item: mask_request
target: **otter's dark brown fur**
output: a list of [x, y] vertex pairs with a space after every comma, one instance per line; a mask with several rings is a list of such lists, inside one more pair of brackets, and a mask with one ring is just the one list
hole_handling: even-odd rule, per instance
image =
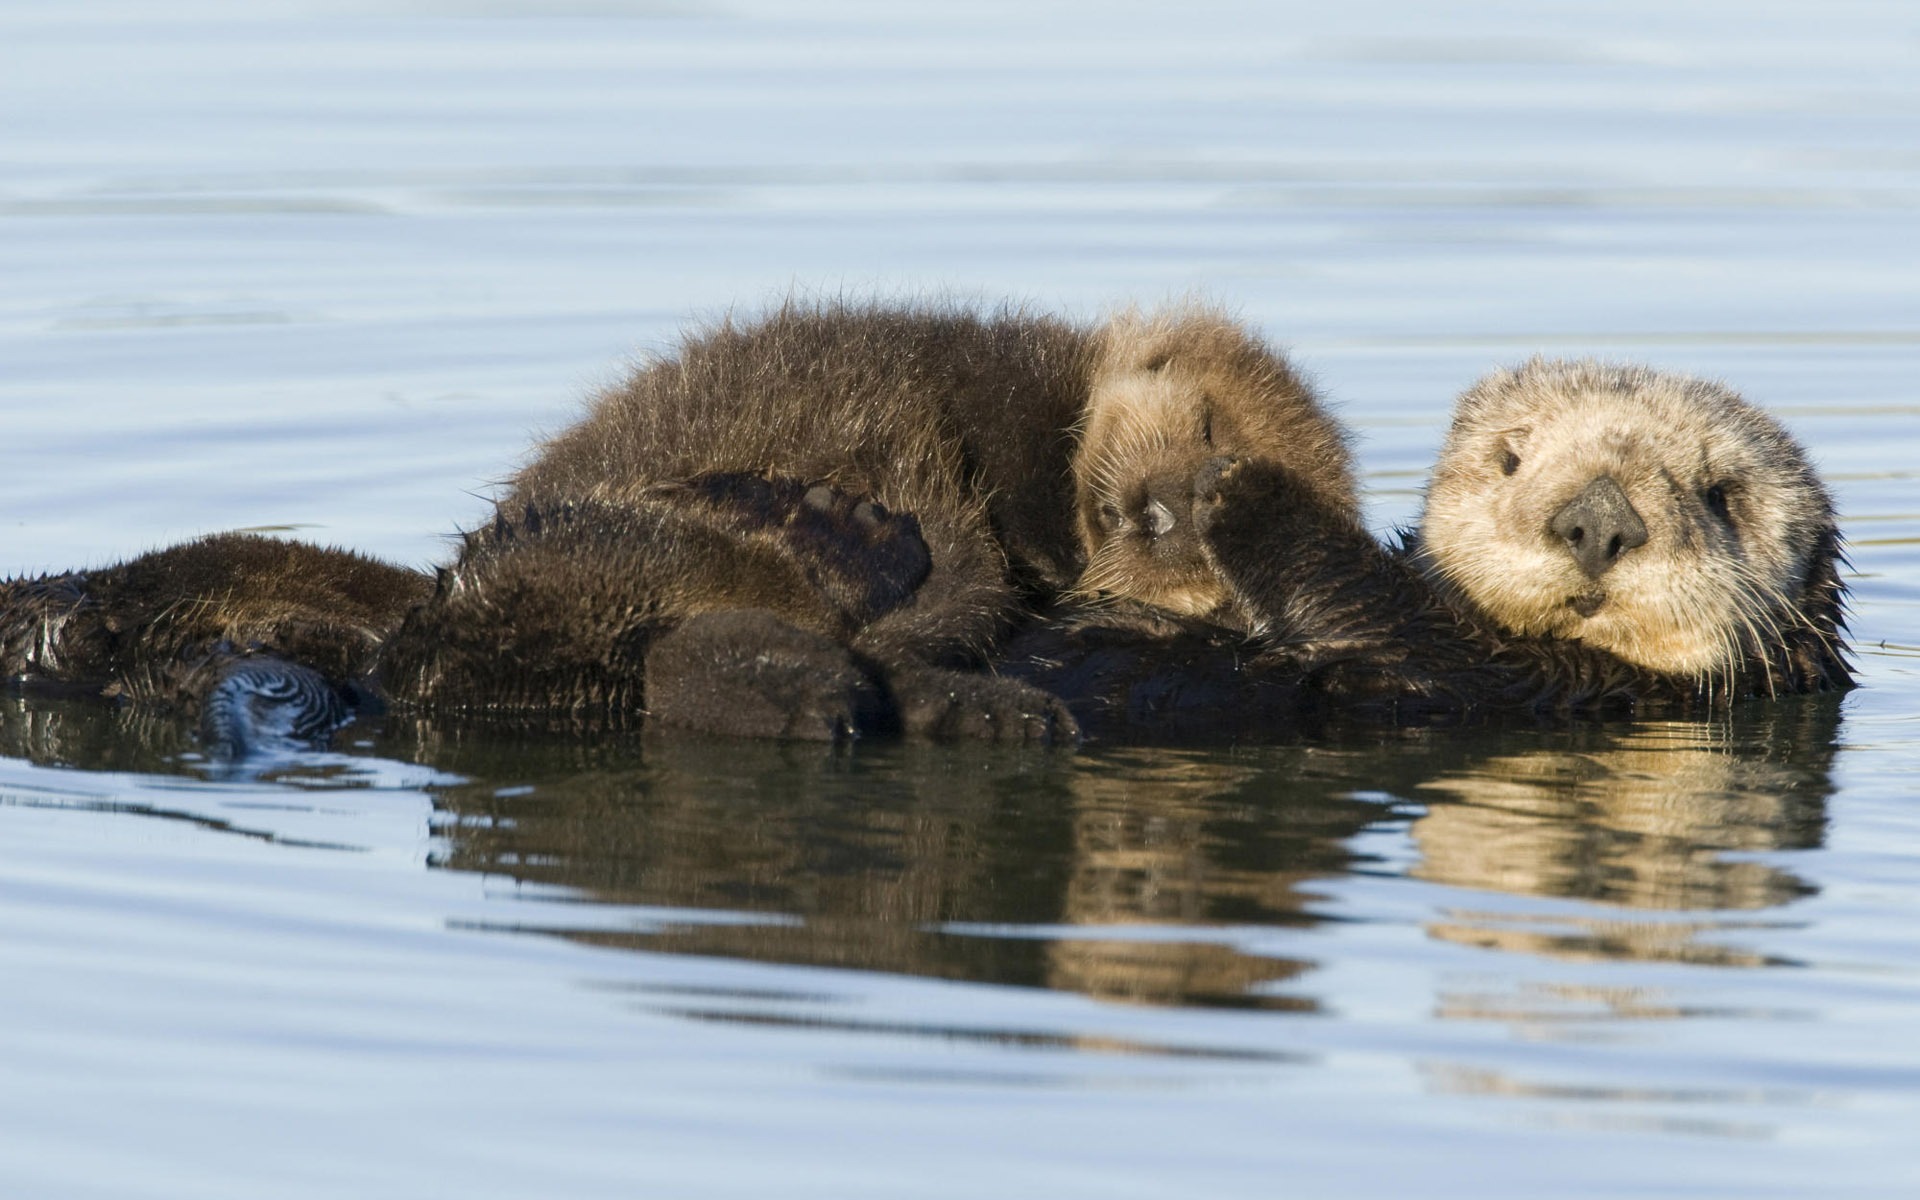
[[[29, 686], [177, 707], [215, 724], [215, 738], [244, 751], [245, 735], [227, 736], [228, 705], [260, 697], [289, 699], [290, 732], [316, 734], [338, 723], [370, 678], [385, 636], [432, 586], [429, 577], [345, 551], [247, 534], [221, 534], [195, 540], [98, 570], [0, 582], [0, 668], [7, 679]], [[259, 669], [261, 663], [300, 664], [299, 670]]]
[[[556, 712], [652, 703], [636, 674], [628, 687], [604, 690], [596, 663], [575, 659], [560, 646], [571, 638], [644, 644], [692, 612], [753, 611], [817, 638], [831, 637], [879, 679], [900, 725], [917, 732], [953, 731], [956, 722], [983, 737], [1072, 736], [1072, 719], [1052, 697], [1018, 682], [967, 672], [1031, 598], [1057, 595], [1079, 575], [1081, 556], [1071, 523], [1073, 431], [1086, 397], [1087, 335], [1065, 322], [1010, 312], [984, 316], [954, 308], [789, 304], [753, 323], [726, 322], [686, 337], [676, 354], [644, 367], [596, 400], [585, 419], [551, 439], [515, 478], [499, 506], [510, 529], [524, 512], [591, 511], [591, 523], [576, 534], [484, 540], [464, 554], [453, 578], [510, 578], [511, 587], [489, 587], [485, 622], [455, 595], [429, 603], [403, 631], [385, 677], [396, 699], [440, 710]], [[652, 499], [664, 484], [715, 473], [813, 481], [915, 516], [930, 559], [926, 576], [906, 601], [826, 630], [783, 609], [789, 585], [736, 580], [733, 568], [709, 557], [710, 541], [653, 529]], [[729, 661], [757, 661], [754, 646], [713, 647], [716, 673]], [[735, 625], [747, 637], [769, 631], [764, 619]], [[536, 630], [551, 656], [502, 649], [532, 646]], [[602, 571], [595, 556], [622, 566]]]
[[[339, 550], [245, 535], [209, 537], [93, 572], [0, 582], [0, 650], [9, 677], [27, 684], [199, 712], [208, 745], [234, 755], [273, 739], [323, 736], [360, 704], [381, 699], [375, 670], [420, 681], [410, 702], [432, 704], [434, 687], [454, 692], [466, 708], [492, 712], [552, 706], [556, 696], [617, 716], [638, 715], [643, 700], [663, 722], [771, 736], [832, 737], [846, 734], [885, 708], [877, 684], [844, 647], [850, 632], [901, 603], [923, 580], [930, 562], [915, 519], [818, 484], [723, 473], [656, 487], [617, 508], [593, 502], [527, 509], [466, 538], [458, 564], [434, 578]], [[709, 678], [689, 656], [727, 639], [752, 641], [759, 653]], [[655, 654], [664, 665], [658, 687], [641, 688]], [[538, 607], [516, 602], [530, 585], [544, 598]]]
[[852, 634], [904, 602], [923, 582], [931, 563], [917, 520], [820, 484], [729, 472], [645, 489], [628, 499], [527, 503], [515, 514], [503, 506], [494, 524], [467, 536], [456, 564], [440, 573], [434, 594], [393, 634], [382, 671], [396, 699], [427, 709], [492, 714], [583, 713], [617, 721], [645, 714], [657, 721], [745, 735], [835, 738], [881, 722], [886, 700], [870, 668], [847, 648]]
[[[675, 355], [645, 367], [598, 399], [586, 418], [545, 444], [500, 503], [511, 526], [519, 514], [595, 504], [599, 523], [615, 522], [667, 482], [715, 472], [811, 480], [916, 516], [931, 565], [911, 597], [833, 633], [799, 622], [813, 636], [837, 636], [881, 686], [894, 726], [913, 732], [1027, 740], [1073, 736], [1073, 720], [1053, 697], [1022, 682], [976, 671], [1010, 625], [1080, 588], [1196, 611], [1224, 598], [1193, 547], [1183, 491], [1139, 548], [1098, 516], [1109, 507], [1148, 508], [1150, 487], [1136, 497], [1105, 492], [1103, 481], [1131, 470], [1158, 479], [1164, 459], [1188, 476], [1210, 437], [1232, 449], [1289, 462], [1351, 504], [1352, 488], [1340, 432], [1277, 355], [1215, 314], [1187, 309], [1152, 320], [1126, 315], [1098, 331], [1013, 311], [984, 316], [955, 308], [788, 304], [752, 324], [725, 323], [687, 337]], [[486, 572], [514, 578], [512, 589], [495, 589], [490, 617], [500, 629], [582, 630], [590, 641], [615, 628], [650, 637], [661, 626], [620, 587], [674, 589], [686, 610], [762, 612], [793, 625], [789, 615], [670, 545], [610, 574], [586, 563], [587, 549], [519, 538], [478, 548]], [[565, 679], [567, 656], [499, 655], [502, 636], [476, 637], [476, 618], [459, 604], [434, 602], [410, 623], [389, 663], [388, 682], [397, 697], [434, 708], [570, 709], [637, 702], [631, 690], [604, 691], [593, 674]], [[756, 659], [753, 645], [725, 643], [716, 620], [705, 621], [711, 674]], [[518, 672], [521, 685], [472, 688], [464, 681]], [[726, 626], [754, 638], [770, 630], [763, 619]], [[633, 537], [609, 528], [593, 536], [604, 548]], [[661, 659], [690, 670], [693, 658]]]

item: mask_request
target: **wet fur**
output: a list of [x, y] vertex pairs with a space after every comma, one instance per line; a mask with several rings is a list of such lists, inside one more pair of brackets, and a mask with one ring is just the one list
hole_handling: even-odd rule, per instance
[[817, 484], [728, 472], [649, 488], [624, 501], [528, 502], [515, 514], [502, 507], [493, 525], [466, 536], [456, 564], [440, 572], [433, 595], [395, 631], [382, 665], [390, 694], [413, 708], [494, 716], [572, 714], [618, 723], [646, 714], [664, 723], [759, 736], [839, 738], [882, 724], [885, 701], [872, 667], [847, 647], [852, 633], [900, 604], [922, 584], [931, 563], [916, 519]]
[[1088, 561], [1075, 591], [1083, 598], [1105, 597], [1232, 624], [1243, 618], [1229, 611], [1230, 593], [1214, 569], [1194, 521], [1191, 481], [1208, 460], [1221, 456], [1264, 459], [1286, 465], [1342, 511], [1359, 511], [1347, 436], [1283, 356], [1219, 313], [1198, 307], [1151, 314], [1119, 313], [1098, 332], [1081, 443], [1074, 460], [1076, 520]]
[[[533, 652], [520, 634], [545, 629], [543, 648], [579, 628], [587, 644], [611, 647], [615, 630], [653, 631], [691, 612], [755, 610], [843, 644], [886, 697], [892, 726], [930, 735], [1043, 740], [1074, 735], [1072, 719], [1052, 695], [978, 669], [1010, 628], [1069, 594], [1120, 596], [1187, 611], [1213, 611], [1225, 597], [1203, 556], [1189, 552], [1152, 565], [1125, 539], [1087, 525], [1103, 480], [1132, 473], [1186, 477], [1211, 454], [1207, 440], [1292, 461], [1350, 501], [1353, 489], [1341, 434], [1280, 357], [1215, 313], [1187, 307], [1150, 318], [1128, 313], [1095, 330], [1010, 310], [986, 315], [938, 306], [894, 307], [789, 304], [750, 324], [728, 321], [686, 337], [676, 354], [644, 367], [597, 399], [584, 419], [551, 440], [515, 479], [500, 508], [507, 518], [589, 504], [610, 521], [674, 481], [713, 472], [812, 480], [917, 517], [930, 565], [913, 593], [832, 629], [780, 610], [789, 585], [769, 584], [767, 596], [741, 590], [730, 570], [711, 569], [699, 543], [606, 528], [592, 546], [511, 540], [468, 548], [485, 575], [512, 576], [512, 588], [489, 586], [485, 617], [456, 602], [430, 604], [403, 634], [389, 676], [396, 695], [423, 705], [567, 709], [631, 702], [638, 684], [606, 684], [601, 656], [575, 662], [563, 650]], [[713, 674], [727, 663], [753, 661], [752, 645], [727, 645], [713, 620], [703, 626]], [[470, 656], [472, 667], [448, 673], [405, 645]], [[634, 608], [633, 588], [675, 594], [664, 615]], [[491, 671], [503, 679], [466, 693], [461, 682]], [[681, 653], [654, 667], [691, 670], [696, 659]], [[743, 638], [768, 627], [738, 623]], [[1179, 534], [1196, 545], [1187, 514]]]
[[[1784, 430], [1722, 388], [1635, 368], [1536, 362], [1486, 378], [1466, 395], [1434, 480], [1439, 513], [1475, 532], [1460, 563], [1461, 543], [1446, 534], [1437, 545], [1415, 533], [1394, 550], [1379, 545], [1351, 512], [1327, 501], [1321, 488], [1276, 463], [1220, 459], [1198, 472], [1193, 506], [1211, 560], [1250, 622], [1251, 634], [1143, 611], [1075, 611], [1013, 643], [1004, 670], [1064, 695], [1086, 729], [1099, 736], [1158, 738], [1171, 731], [1303, 733], [1329, 721], [1453, 720], [1489, 714], [1698, 713], [1745, 699], [1852, 687], [1845, 651], [1841, 545], [1828, 495]], [[1640, 578], [1639, 608], [1671, 626], [1668, 591], [1714, 605], [1695, 641], [1715, 650], [1704, 659], [1647, 652], [1668, 639], [1586, 640], [1529, 624], [1527, 605], [1507, 608], [1512, 627], [1475, 602], [1458, 580], [1509, 537], [1540, 537], [1562, 493], [1550, 490], [1529, 503], [1500, 494], [1512, 443], [1482, 433], [1513, 426], [1487, 417], [1518, 387], [1538, 429], [1568, 408], [1581, 415], [1585, 389], [1605, 389], [1613, 425], [1601, 427], [1610, 460], [1563, 469], [1571, 486], [1602, 466], [1629, 476], [1648, 514], [1656, 573]], [[1738, 544], [1702, 532], [1701, 490], [1723, 487]], [[1523, 561], [1502, 574], [1485, 564], [1500, 604], [1531, 593]], [[1643, 491], [1635, 465], [1665, 483], [1666, 491]], [[1536, 437], [1528, 453], [1538, 459], [1553, 441]]]
[[267, 660], [305, 664], [301, 687], [326, 680], [308, 701], [336, 720], [364, 695], [385, 636], [432, 586], [427, 576], [341, 550], [247, 534], [222, 534], [201, 538], [99, 570], [0, 582], [0, 671], [21, 686], [176, 707], [194, 714], [230, 675], [251, 676], [252, 664]]

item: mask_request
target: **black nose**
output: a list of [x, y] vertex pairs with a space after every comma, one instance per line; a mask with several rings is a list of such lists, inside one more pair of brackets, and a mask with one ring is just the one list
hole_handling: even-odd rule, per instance
[[1577, 496], [1554, 515], [1549, 526], [1552, 533], [1565, 541], [1569, 551], [1588, 578], [1598, 578], [1626, 553], [1646, 543], [1648, 539], [1646, 526], [1625, 493], [1610, 475], [1593, 479]]
[[1191, 529], [1191, 482], [1168, 475], [1149, 480], [1146, 490], [1138, 496], [1130, 514], [1132, 521], [1141, 534], [1157, 543], [1180, 539]]

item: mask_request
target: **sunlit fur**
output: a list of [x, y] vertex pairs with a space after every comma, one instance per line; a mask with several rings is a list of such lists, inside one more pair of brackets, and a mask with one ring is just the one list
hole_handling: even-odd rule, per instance
[[[1810, 636], [1831, 646], [1839, 617], [1838, 544], [1832, 502], [1800, 448], [1775, 421], [1718, 384], [1633, 366], [1537, 359], [1485, 377], [1462, 397], [1428, 492], [1418, 542], [1422, 567], [1452, 601], [1467, 603], [1509, 634], [1579, 640], [1654, 671], [1695, 678], [1707, 692], [1733, 688], [1746, 663], [1771, 661], [1781, 645]], [[1645, 523], [1648, 541], [1620, 558], [1596, 580], [1585, 576], [1548, 523], [1590, 480], [1612, 476]], [[1575, 599], [1600, 606], [1586, 617], [1573, 606]]]
[[1342, 430], [1280, 353], [1217, 311], [1186, 305], [1151, 313], [1121, 311], [1095, 333], [1088, 400], [1074, 463], [1075, 503], [1087, 563], [1077, 590], [1084, 596], [1126, 597], [1181, 615], [1221, 617], [1229, 593], [1208, 560], [1192, 519], [1192, 483], [1204, 463], [1222, 456], [1284, 463], [1346, 511], [1357, 511], [1351, 458]]

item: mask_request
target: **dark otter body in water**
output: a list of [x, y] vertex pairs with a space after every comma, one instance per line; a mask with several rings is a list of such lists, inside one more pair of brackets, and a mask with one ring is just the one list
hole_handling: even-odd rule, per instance
[[27, 686], [175, 706], [200, 715], [213, 740], [244, 752], [251, 736], [228, 722], [302, 738], [330, 730], [364, 694], [385, 636], [431, 588], [429, 577], [345, 551], [245, 534], [223, 534], [202, 538], [99, 570], [0, 582], [0, 672]]
[[1779, 425], [1722, 387], [1636, 368], [1538, 361], [1487, 377], [1463, 397], [1430, 489], [1424, 526], [1398, 552], [1381, 547], [1354, 518], [1282, 465], [1221, 460], [1196, 478], [1195, 511], [1209, 557], [1252, 623], [1253, 637], [1139, 609], [1072, 614], [1011, 644], [1005, 670], [1066, 697], [1089, 730], [1124, 736], [1309, 728], [1322, 719], [1403, 720], [1504, 712], [1699, 712], [1744, 698], [1849, 688], [1839, 542], [1831, 500], [1799, 448]]
[[[1072, 716], [1044, 690], [975, 669], [1010, 625], [1069, 594], [1098, 595], [1222, 617], [1227, 597], [1198, 547], [1185, 479], [1212, 454], [1242, 454], [1288, 463], [1344, 510], [1355, 504], [1344, 436], [1278, 354], [1217, 314], [1187, 307], [1147, 318], [1132, 312], [1093, 328], [1009, 312], [985, 316], [955, 309], [787, 305], [757, 323], [711, 328], [601, 397], [587, 417], [549, 442], [514, 480], [493, 524], [466, 538], [457, 561], [382, 647], [382, 682], [400, 705], [463, 713], [618, 717], [643, 710], [660, 721], [736, 733], [807, 736], [802, 730], [885, 730], [1034, 742], [1074, 735]], [[287, 580], [288, 602], [325, 601]], [[818, 487], [825, 510], [797, 502]]]
[[[207, 537], [98, 571], [0, 583], [0, 652], [8, 676], [25, 684], [197, 711], [209, 746], [234, 755], [277, 739], [314, 739], [333, 729], [356, 707], [380, 699], [377, 671], [436, 672], [465, 695], [500, 699], [499, 711], [530, 690], [544, 704], [559, 694], [617, 717], [640, 709], [640, 682], [656, 657], [666, 662], [662, 685], [646, 698], [661, 721], [768, 736], [835, 737], [882, 707], [875, 684], [843, 646], [848, 633], [911, 596], [930, 563], [915, 519], [820, 485], [742, 475], [709, 475], [655, 488], [617, 509], [590, 502], [524, 510], [466, 538], [459, 564], [434, 578], [339, 550], [246, 535]], [[753, 639], [759, 653], [710, 679], [688, 660], [691, 649], [730, 639]], [[437, 614], [434, 639], [415, 636], [423, 610]], [[532, 610], [514, 600], [531, 581], [544, 603]]]
[[418, 706], [500, 716], [578, 715], [618, 723], [646, 714], [651, 720], [735, 734], [813, 738], [843, 737], [885, 722], [886, 698], [874, 672], [847, 648], [852, 635], [912, 596], [932, 564], [917, 519], [822, 485], [732, 472], [652, 487], [620, 501], [527, 502], [516, 514], [503, 506], [494, 524], [466, 537], [457, 563], [441, 572], [434, 594], [394, 633], [381, 666], [396, 698]]
[[[915, 516], [930, 557], [927, 574], [908, 601], [832, 631], [795, 624], [779, 605], [704, 558], [702, 546], [633, 533], [651, 543], [626, 570], [602, 574], [588, 559], [628, 537], [608, 526], [596, 551], [578, 544], [556, 554], [550, 537], [469, 546], [453, 577], [511, 577], [512, 588], [495, 588], [489, 618], [500, 628], [548, 629], [556, 646], [575, 630], [591, 638], [604, 629], [642, 648], [691, 612], [730, 610], [772, 614], [739, 627], [748, 638], [794, 628], [837, 640], [878, 676], [902, 724], [919, 731], [1045, 739], [1073, 728], [1063, 708], [1036, 688], [950, 668], [975, 665], [1026, 596], [1057, 594], [1079, 574], [1079, 551], [1070, 522], [1072, 430], [1085, 400], [1086, 337], [1067, 323], [1012, 314], [985, 317], [957, 310], [786, 306], [754, 324], [725, 323], [685, 339], [677, 354], [643, 368], [598, 399], [586, 417], [545, 444], [499, 503], [511, 524], [519, 513], [592, 504], [604, 525], [647, 505], [660, 485], [715, 472], [815, 481]], [[395, 698], [441, 711], [555, 713], [652, 705], [643, 663], [624, 687], [605, 692], [591, 669], [579, 680], [567, 677], [569, 658], [500, 657], [500, 639], [474, 637], [475, 611], [456, 596], [436, 597], [401, 632], [385, 679]], [[753, 645], [714, 645], [712, 671], [757, 657]], [[676, 605], [654, 612], [645, 601], [656, 589], [674, 595]], [[587, 572], [600, 581], [581, 592]]]
[[[1191, 534], [1190, 486], [1162, 498], [1155, 490], [1172, 461], [1183, 479], [1212, 453], [1243, 453], [1285, 462], [1352, 505], [1352, 484], [1340, 431], [1276, 354], [1214, 314], [1184, 310], [1151, 319], [1128, 315], [1094, 331], [1046, 318], [923, 307], [789, 306], [749, 325], [727, 323], [687, 338], [676, 355], [645, 367], [598, 399], [587, 417], [546, 444], [499, 504], [510, 528], [522, 513], [594, 505], [599, 531], [561, 549], [550, 536], [471, 542], [452, 574], [458, 585], [488, 595], [484, 608], [444, 588], [397, 635], [384, 677], [396, 698], [433, 710], [568, 712], [643, 704], [658, 716], [690, 672], [739, 682], [732, 709], [710, 704], [680, 719], [707, 728], [703, 717], [791, 703], [795, 676], [781, 675], [763, 704], [739, 668], [806, 636], [844, 642], [842, 661], [870, 674], [886, 702], [874, 729], [1035, 742], [1074, 735], [1072, 716], [1046, 691], [977, 669], [1011, 625], [1078, 588], [1204, 612], [1225, 600]], [[915, 516], [930, 565], [911, 595], [830, 630], [795, 622], [775, 603], [668, 543], [644, 552], [620, 549], [642, 535], [616, 526], [661, 485], [714, 471], [813, 481]], [[702, 619], [702, 641], [675, 634], [679, 656], [628, 654], [630, 677], [616, 687], [603, 679], [603, 656], [577, 663], [561, 646], [570, 630], [588, 641], [648, 645], [691, 612], [753, 614]], [[635, 602], [647, 588], [671, 589], [680, 607], [661, 615]], [[516, 630], [544, 630], [549, 654], [529, 654]], [[1115, 477], [1150, 481], [1139, 489], [1112, 490]]]

